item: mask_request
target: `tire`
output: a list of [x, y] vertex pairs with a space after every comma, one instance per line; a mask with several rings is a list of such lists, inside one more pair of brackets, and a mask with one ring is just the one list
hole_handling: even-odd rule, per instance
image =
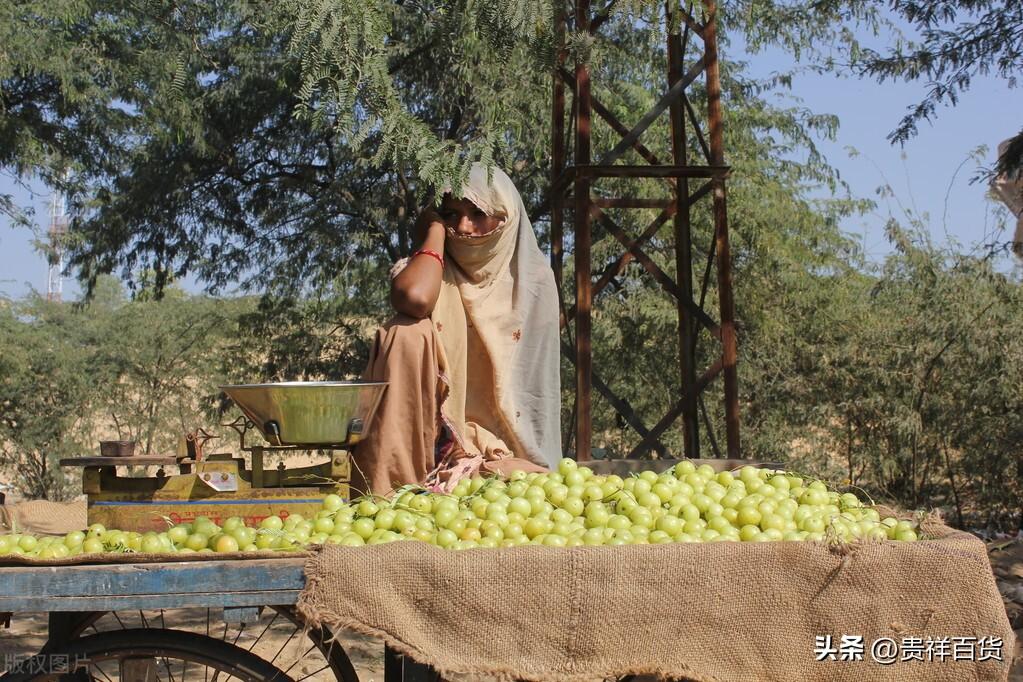
[[[64, 650], [36, 656], [22, 664], [21, 668], [1, 677], [2, 682], [48, 682], [95, 679], [91, 674], [52, 672], [45, 672], [54, 654], [67, 655], [69, 661], [88, 661], [90, 670], [102, 662], [107, 664], [100, 670], [119, 670], [121, 664], [114, 662], [135, 658], [159, 660], [158, 666], [165, 666], [174, 680], [208, 679], [210, 669], [217, 671], [219, 679], [237, 679], [243, 682], [294, 682], [291, 678], [274, 665], [247, 651], [229, 643], [195, 633], [166, 629], [144, 629], [105, 632], [72, 640]], [[203, 672], [199, 666], [206, 666], [206, 673], [200, 677], [186, 674], [189, 664], [198, 664], [192, 669], [198, 674]], [[171, 661], [184, 663], [180, 676], [172, 674]], [[105, 671], [102, 679], [111, 679]]]
[[[358, 675], [345, 649], [337, 642], [333, 642], [330, 631], [322, 629], [303, 630], [309, 641], [316, 645], [325, 662], [330, 668], [337, 682], [359, 682]], [[112, 612], [100, 611], [98, 612], [82, 612], [69, 630], [69, 637], [73, 639], [85, 637], [90, 628], [95, 632], [116, 632], [116, 630], [96, 630], [96, 624], [108, 614], [118, 617]], [[304, 629], [304, 623], [292, 607], [284, 606], [269, 606], [268, 608], [298, 629]], [[144, 621], [142, 627], [156, 629], [165, 629], [162, 615], [158, 618], [151, 615], [148, 621]], [[126, 625], [118, 618], [116, 622], [123, 630]], [[207, 621], [206, 636], [210, 636], [210, 625]], [[0, 682], [6, 682], [3, 676], [0, 670]], [[173, 609], [168, 614], [176, 613]], [[127, 612], [121, 611], [122, 616]]]

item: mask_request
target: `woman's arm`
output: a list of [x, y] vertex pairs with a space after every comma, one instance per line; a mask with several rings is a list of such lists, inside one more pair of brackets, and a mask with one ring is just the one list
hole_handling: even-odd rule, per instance
[[[406, 267], [391, 280], [390, 302], [396, 311], [416, 318], [426, 318], [431, 314], [439, 295], [443, 271], [440, 263], [433, 257], [426, 255], [412, 257]], [[417, 221], [416, 228], [416, 237], [423, 236], [422, 248], [444, 255], [445, 228], [441, 218], [431, 207], [424, 210]]]

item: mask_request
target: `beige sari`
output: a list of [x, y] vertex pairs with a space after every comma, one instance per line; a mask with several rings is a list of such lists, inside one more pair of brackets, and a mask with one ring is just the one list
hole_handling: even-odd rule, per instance
[[[507, 174], [495, 168], [490, 179], [484, 166], [476, 164], [460, 193], [489, 214], [504, 218], [497, 230], [480, 237], [463, 237], [449, 231], [445, 241], [445, 265], [439, 298], [430, 317], [430, 331], [409, 320], [380, 329], [364, 378], [389, 380], [391, 384], [366, 441], [357, 448], [355, 461], [364, 471], [366, 484], [378, 493], [414, 478], [438, 490], [449, 491], [459, 479], [477, 473], [507, 473], [515, 469], [542, 470], [556, 465], [561, 456], [560, 413], [560, 363], [558, 298], [552, 270], [540, 249], [519, 194]], [[441, 424], [446, 425], [456, 442], [432, 471], [422, 474]], [[404, 352], [400, 368], [385, 358], [380, 350], [394, 347], [394, 334], [415, 338], [413, 352]], [[436, 407], [438, 421], [418, 413]], [[405, 258], [392, 268], [392, 278], [408, 263]], [[415, 336], [415, 328], [429, 337]]]

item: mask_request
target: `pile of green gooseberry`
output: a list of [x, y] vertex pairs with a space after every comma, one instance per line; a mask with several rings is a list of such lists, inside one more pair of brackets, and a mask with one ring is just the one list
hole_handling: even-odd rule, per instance
[[326, 495], [316, 516], [306, 519], [300, 513], [265, 518], [254, 528], [238, 517], [227, 518], [221, 526], [205, 516], [160, 532], [137, 533], [105, 528], [99, 524], [57, 538], [15, 533], [0, 536], [0, 555], [15, 554], [48, 559], [102, 552], [203, 553], [298, 551], [311, 544], [332, 543], [349, 547], [413, 539], [449, 549], [537, 544], [551, 546], [654, 544], [681, 542], [848, 541], [863, 539], [882, 541], [917, 541], [919, 528], [914, 521], [882, 516], [853, 493], [832, 491], [824, 482], [793, 474], [746, 466], [737, 470], [717, 472], [709, 465], [683, 461], [664, 472], [644, 471], [633, 476], [600, 475], [570, 459], [561, 460], [556, 470], [544, 473], [515, 472], [507, 478], [476, 477], [460, 480], [450, 495], [406, 485], [388, 497], [364, 497], [349, 503], [337, 495]]

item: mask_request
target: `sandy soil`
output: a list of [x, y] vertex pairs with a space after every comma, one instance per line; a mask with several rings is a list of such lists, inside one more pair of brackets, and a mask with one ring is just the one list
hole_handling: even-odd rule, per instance
[[1010, 622], [1015, 631], [1016, 640], [1014, 661], [1008, 682], [1023, 682], [1023, 539], [1010, 544], [994, 542], [989, 544], [989, 555], [999, 591], [1002, 595]]

